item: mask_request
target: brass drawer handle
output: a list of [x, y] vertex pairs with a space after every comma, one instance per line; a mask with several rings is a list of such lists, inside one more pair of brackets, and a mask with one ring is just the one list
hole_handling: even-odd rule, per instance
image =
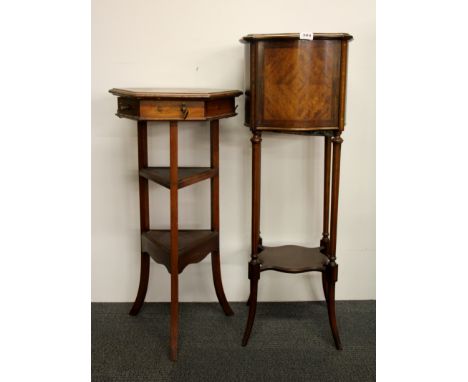
[[185, 103], [182, 103], [180, 109], [183, 115], [183, 117], [184, 121], [187, 117], [189, 113], [189, 109], [188, 111], [187, 107]]

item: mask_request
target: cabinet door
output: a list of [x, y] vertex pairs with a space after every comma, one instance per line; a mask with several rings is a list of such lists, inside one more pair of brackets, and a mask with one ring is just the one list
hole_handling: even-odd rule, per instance
[[271, 130], [309, 130], [329, 128], [338, 128], [339, 122], [339, 105], [341, 41], [337, 40], [278, 40], [274, 41], [258, 41], [257, 77], [257, 99], [256, 106], [257, 114], [256, 123], [260, 129]]

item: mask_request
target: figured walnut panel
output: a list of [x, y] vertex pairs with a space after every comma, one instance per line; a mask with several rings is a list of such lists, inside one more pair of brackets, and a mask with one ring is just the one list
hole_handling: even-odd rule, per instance
[[259, 80], [258, 95], [258, 125], [264, 127], [299, 128], [310, 128], [337, 127], [339, 123], [339, 94], [340, 72], [341, 41], [321, 41], [291, 40], [289, 41], [263, 41], [259, 42], [258, 76]]

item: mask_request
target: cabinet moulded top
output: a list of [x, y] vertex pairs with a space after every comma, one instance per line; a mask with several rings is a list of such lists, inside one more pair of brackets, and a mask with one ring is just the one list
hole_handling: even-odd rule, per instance
[[[300, 33], [277, 33], [275, 34], [249, 34], [243, 37], [239, 42], [245, 43], [249, 43], [254, 41], [265, 40], [296, 40], [300, 39]], [[313, 40], [352, 40], [353, 36], [347, 33], [313, 33]]]

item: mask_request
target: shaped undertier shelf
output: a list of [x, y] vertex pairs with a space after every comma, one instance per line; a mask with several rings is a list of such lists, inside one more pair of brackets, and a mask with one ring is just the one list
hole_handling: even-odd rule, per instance
[[[193, 263], [197, 263], [204, 259], [210, 252], [217, 251], [219, 247], [219, 233], [209, 230], [178, 230], [178, 273], [181, 273], [184, 268], [189, 264]], [[165, 266], [170, 274], [171, 267], [170, 263], [171, 245], [171, 234], [170, 230], [151, 230], [143, 233], [141, 238], [142, 252], [148, 253], [156, 262]]]
[[286, 246], [270, 247], [266, 247], [257, 255], [260, 262], [260, 271], [273, 270], [289, 273], [298, 273], [312, 271], [324, 271], [329, 262], [329, 258], [325, 254], [321, 253], [321, 247], [311, 248], [294, 245], [284, 245]]

